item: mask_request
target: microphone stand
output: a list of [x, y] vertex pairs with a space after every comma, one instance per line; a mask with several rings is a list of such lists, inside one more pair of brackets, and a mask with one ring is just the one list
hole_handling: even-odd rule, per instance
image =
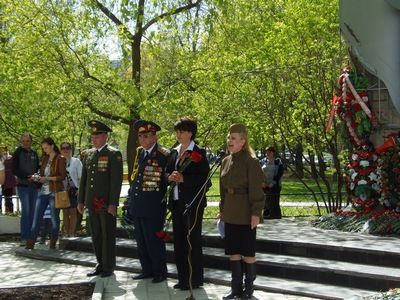
[[208, 182], [220, 166], [222, 162], [223, 157], [225, 156], [225, 152], [224, 151], [220, 151], [222, 152], [219, 152], [217, 157], [214, 163], [210, 169], [209, 174], [207, 178], [197, 193], [193, 198], [190, 203], [185, 206], [186, 208], [183, 214], [183, 215], [187, 215], [191, 209], [195, 202], [197, 198], [204, 189], [208, 183]]
[[[205, 181], [199, 190], [193, 198], [190, 203], [185, 206], [185, 210], [182, 215], [186, 217], [188, 231], [186, 237], [188, 245], [188, 254], [187, 258], [189, 267], [189, 289], [190, 295], [185, 300], [195, 300], [193, 295], [192, 282], [192, 274], [191, 253], [192, 247], [190, 241], [190, 237], [192, 228], [190, 228], [191, 221], [190, 218], [190, 212], [194, 205], [198, 196], [202, 193], [201, 198], [205, 195], [205, 189], [209, 181], [216, 171], [220, 166], [225, 153], [224, 151], [220, 151], [214, 163], [210, 169], [209, 173]], [[197, 211], [196, 213], [195, 220], [197, 217]], [[201, 199], [198, 201], [200, 205], [200, 203]]]

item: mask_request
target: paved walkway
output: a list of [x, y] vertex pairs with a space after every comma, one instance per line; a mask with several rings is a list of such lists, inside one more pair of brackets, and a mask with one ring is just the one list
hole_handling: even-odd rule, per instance
[[[15, 250], [20, 248], [19, 243], [13, 242], [0, 242], [0, 288], [19, 287], [36, 285], [59, 284], [88, 282], [89, 281], [96, 282], [96, 288], [92, 299], [99, 299], [154, 300], [180, 300], [185, 299], [190, 295], [189, 292], [176, 290], [172, 288], [177, 281], [169, 277], [167, 281], [157, 284], [152, 284], [150, 280], [134, 281], [129, 277], [133, 274], [121, 271], [116, 271], [114, 276], [103, 279], [98, 277], [89, 279], [85, 275], [93, 268], [60, 263], [31, 259], [15, 255]], [[203, 288], [194, 290], [194, 297], [196, 300], [217, 299], [221, 299], [223, 294], [227, 292], [228, 287], [211, 284], [205, 284]], [[311, 299], [311, 298], [292, 296], [255, 291], [254, 300], [260, 300], [269, 299], [274, 300], [293, 299]], [[36, 248], [41, 249], [46, 249], [45, 245], [37, 245]], [[95, 291], [103, 291], [104, 294], [98, 293]]]
[[[105, 279], [98, 278], [88, 279], [85, 274], [92, 268], [87, 267], [30, 259], [15, 255], [15, 251], [21, 248], [16, 242], [0, 242], [0, 288], [49, 284], [74, 283], [92, 281], [96, 281], [98, 289], [104, 291], [103, 298], [97, 293], [93, 299], [133, 299], [147, 300], [170, 299], [185, 299], [189, 296], [188, 292], [174, 290], [172, 287], [177, 281], [169, 278], [164, 283], [152, 284], [151, 280], [137, 281], [130, 279], [131, 274], [123, 271], [116, 271], [115, 276]], [[265, 223], [260, 225], [257, 233], [259, 238], [266, 237], [271, 240], [288, 241], [295, 241], [312, 244], [316, 243], [335, 246], [384, 251], [397, 253], [400, 248], [400, 237], [388, 236], [383, 237], [364, 234], [340, 232], [332, 230], [324, 230], [311, 227], [306, 220], [290, 218], [285, 218], [281, 220], [265, 220]], [[220, 299], [223, 294], [227, 292], [228, 287], [212, 284], [205, 284], [203, 288], [194, 291], [195, 300], [212, 299]], [[300, 297], [268, 293], [256, 291], [254, 299], [308, 299]], [[203, 228], [204, 234], [217, 235], [215, 224], [209, 224]], [[38, 249], [46, 249], [45, 245], [37, 245]]]

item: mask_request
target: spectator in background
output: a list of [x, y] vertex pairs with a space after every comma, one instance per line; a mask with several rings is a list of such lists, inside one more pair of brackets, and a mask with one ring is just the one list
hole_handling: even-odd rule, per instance
[[46, 137], [41, 143], [43, 152], [44, 154], [42, 158], [40, 172], [40, 177], [39, 182], [42, 184], [39, 197], [36, 202], [35, 211], [29, 238], [26, 244], [26, 249], [33, 249], [37, 238], [44, 213], [48, 205], [50, 205], [51, 217], [52, 224], [51, 237], [49, 245], [49, 249], [55, 249], [59, 234], [60, 224], [59, 210], [55, 206], [55, 193], [64, 190], [63, 182], [66, 176], [66, 163], [65, 158], [60, 155], [60, 151], [52, 138]]
[[[75, 232], [83, 230], [82, 222], [84, 211], [81, 214], [78, 209], [77, 216], [77, 220], [76, 225]], [[80, 160], [82, 164], [83, 162], [90, 151], [89, 152], [90, 148], [89, 148], [84, 150], [79, 153], [79, 160]], [[88, 216], [86, 216], [86, 229], [87, 233], [90, 233], [90, 229], [88, 223]], [[79, 195], [79, 191], [78, 189], [78, 193]], [[82, 166], [83, 168], [83, 163]], [[90, 147], [90, 145], [88, 146]]]
[[281, 183], [281, 178], [283, 174], [283, 164], [280, 158], [276, 157], [276, 151], [274, 147], [271, 146], [266, 148], [266, 161], [262, 168], [264, 176], [263, 184], [263, 188], [265, 195], [265, 205], [263, 215], [264, 219], [280, 219], [281, 217], [280, 201]]
[[69, 196], [71, 206], [62, 210], [63, 212], [63, 230], [66, 235], [70, 237], [75, 235], [77, 220], [77, 203], [78, 187], [79, 187], [82, 170], [82, 163], [78, 158], [72, 157], [72, 147], [71, 143], [67, 142], [63, 142], [60, 147], [62, 155], [65, 157], [67, 166], [66, 167], [67, 172], [67, 176], [64, 184]]
[[12, 172], [17, 178], [17, 191], [21, 204], [21, 245], [25, 245], [25, 241], [29, 239], [32, 225], [38, 192], [38, 184], [33, 180], [33, 176], [39, 169], [39, 158], [37, 152], [31, 148], [33, 140], [31, 133], [23, 133], [20, 140], [21, 146], [17, 148], [13, 154], [12, 161]]
[[8, 213], [13, 213], [13, 207], [14, 209], [12, 198], [15, 194], [16, 180], [14, 175], [12, 171], [12, 157], [9, 153], [7, 147], [4, 147], [4, 152], [3, 161], [5, 169], [5, 180], [2, 187], [3, 196], [5, 201], [5, 212]]

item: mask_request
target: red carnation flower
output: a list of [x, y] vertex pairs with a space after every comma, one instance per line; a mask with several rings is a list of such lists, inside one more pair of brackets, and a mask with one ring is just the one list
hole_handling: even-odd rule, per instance
[[102, 208], [103, 208], [104, 204], [104, 198], [100, 198], [94, 197], [93, 200], [93, 204], [95, 212], [95, 213], [99, 213]]
[[202, 156], [199, 152], [195, 151], [192, 151], [191, 154], [191, 158], [190, 158], [193, 162], [197, 163], [201, 161], [202, 157]]
[[164, 230], [160, 230], [155, 233], [157, 237], [161, 239], [165, 242], [171, 241], [172, 239], [170, 235], [165, 231]]

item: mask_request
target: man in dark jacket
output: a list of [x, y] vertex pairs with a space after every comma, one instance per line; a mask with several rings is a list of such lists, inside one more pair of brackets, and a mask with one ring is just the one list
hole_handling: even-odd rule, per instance
[[166, 202], [162, 201], [165, 194], [167, 186], [165, 173], [165, 169], [170, 151], [162, 147], [157, 142], [157, 133], [161, 128], [153, 122], [142, 120], [135, 121], [134, 127], [137, 131], [140, 145], [137, 150], [131, 188], [129, 194], [129, 212], [133, 219], [135, 230], [135, 238], [137, 242], [138, 254], [142, 269], [142, 273], [132, 278], [135, 280], [153, 277], [152, 283], [156, 283], [164, 281], [167, 275], [166, 256], [166, 248], [165, 243], [158, 233], [162, 232], [165, 219], [166, 207]]
[[81, 215], [86, 204], [88, 210], [89, 224], [92, 237], [92, 242], [98, 264], [94, 270], [86, 275], [88, 276], [95, 276], [108, 277], [112, 275], [115, 269], [116, 259], [115, 247], [116, 243], [116, 220], [117, 210], [122, 183], [123, 169], [122, 157], [121, 152], [107, 144], [108, 132], [112, 131], [108, 126], [98, 121], [93, 120], [88, 123], [91, 130], [91, 138], [94, 148], [88, 150], [83, 161], [83, 167], [78, 196], [78, 210]]
[[33, 178], [33, 175], [38, 172], [40, 165], [39, 157], [36, 151], [31, 148], [33, 140], [31, 133], [25, 133], [21, 136], [20, 143], [21, 141], [21, 146], [17, 148], [13, 154], [12, 171], [17, 178], [17, 191], [21, 204], [21, 245], [25, 246], [25, 241], [29, 238], [32, 225], [38, 192], [38, 187]]

